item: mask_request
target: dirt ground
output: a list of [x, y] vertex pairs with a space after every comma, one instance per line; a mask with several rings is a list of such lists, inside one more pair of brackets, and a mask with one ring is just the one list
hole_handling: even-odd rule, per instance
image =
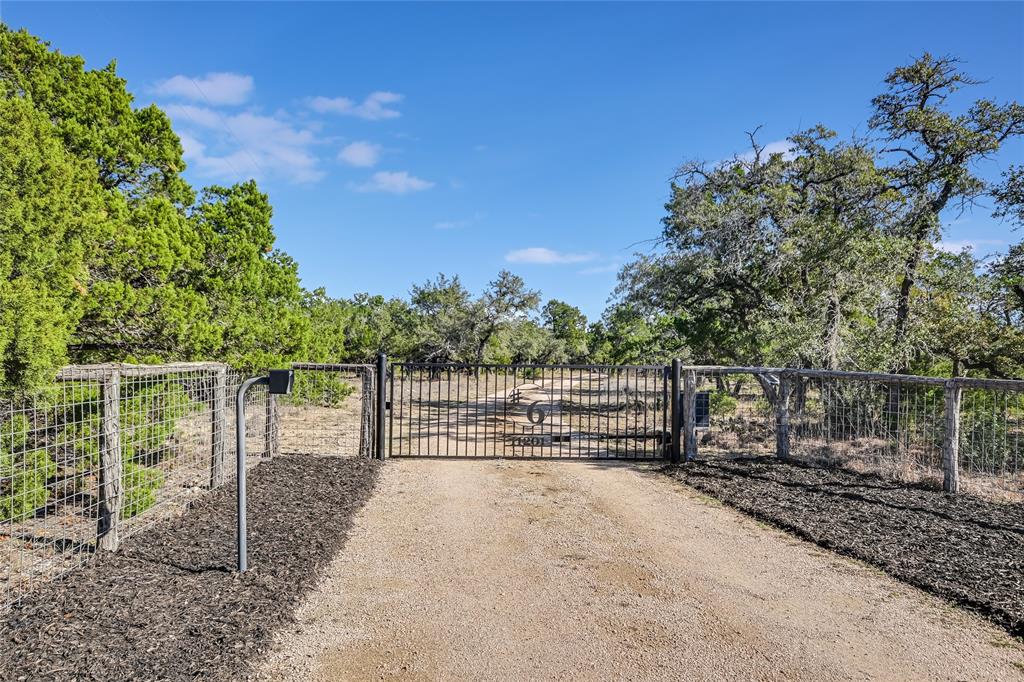
[[375, 494], [357, 516], [349, 542], [296, 612], [297, 622], [280, 631], [257, 677], [272, 680], [437, 679], [935, 679], [1024, 680], [1024, 648], [987, 622], [853, 560], [844, 558], [754, 521], [648, 468], [611, 462], [394, 460], [383, 467]]

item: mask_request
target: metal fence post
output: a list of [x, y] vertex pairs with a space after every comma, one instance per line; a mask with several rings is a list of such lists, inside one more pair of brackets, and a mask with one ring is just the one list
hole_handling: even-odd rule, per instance
[[216, 488], [223, 484], [225, 479], [224, 462], [226, 427], [226, 390], [227, 368], [221, 368], [214, 370], [211, 406], [211, 456], [209, 484], [210, 488]]
[[690, 461], [696, 458], [697, 454], [696, 425], [696, 371], [688, 370], [685, 375], [684, 383], [682, 412], [683, 422], [683, 439], [685, 460]]
[[118, 527], [123, 498], [122, 459], [120, 437], [120, 374], [115, 368], [104, 376], [101, 390], [102, 394], [102, 408], [100, 442], [99, 482], [99, 501], [97, 529], [97, 549], [103, 551], [115, 551], [119, 545]]
[[962, 397], [962, 384], [956, 379], [950, 379], [944, 383], [944, 420], [945, 424], [943, 446], [943, 490], [954, 494], [959, 492], [959, 450], [960, 428], [960, 412]]
[[246, 393], [251, 386], [256, 384], [269, 385], [268, 377], [255, 377], [246, 380], [240, 385], [236, 394], [236, 491], [237, 513], [237, 566], [239, 572], [245, 572], [248, 566], [247, 543], [246, 465], [246, 438], [245, 401]]
[[682, 420], [680, 412], [680, 396], [681, 362], [678, 358], [672, 359], [671, 370], [671, 463], [678, 464], [681, 460], [681, 424]]
[[376, 446], [375, 450], [376, 458], [382, 461], [385, 457], [385, 419], [387, 408], [386, 381], [388, 368], [386, 354], [380, 353], [377, 359], [376, 386], [377, 395], [376, 399], [375, 442]]

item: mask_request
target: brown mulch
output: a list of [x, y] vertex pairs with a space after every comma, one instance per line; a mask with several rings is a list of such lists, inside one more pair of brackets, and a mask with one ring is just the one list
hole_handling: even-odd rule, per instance
[[826, 548], [871, 563], [896, 578], [981, 613], [1016, 637], [1024, 637], [1024, 505], [996, 503], [964, 495], [949, 495], [924, 485], [907, 485], [849, 471], [783, 463], [773, 458], [747, 458], [723, 461], [699, 461], [664, 469], [669, 475], [741, 511]]
[[377, 473], [376, 463], [363, 459], [292, 455], [264, 462], [250, 473], [248, 483], [249, 571], [243, 575], [235, 574], [235, 495], [233, 485], [208, 494], [179, 518], [164, 521], [126, 541], [120, 550], [68, 575], [64, 580], [37, 589], [0, 620], [0, 680], [147, 680], [244, 679], [279, 627], [289, 622], [302, 598], [347, 539], [354, 515], [372, 493]]

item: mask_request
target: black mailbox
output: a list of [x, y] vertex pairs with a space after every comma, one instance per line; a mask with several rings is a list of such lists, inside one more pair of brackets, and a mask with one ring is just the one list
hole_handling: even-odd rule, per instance
[[710, 428], [710, 391], [702, 391], [695, 394], [695, 428]]
[[282, 370], [270, 370], [268, 387], [271, 394], [290, 394], [292, 387], [294, 378], [294, 374], [293, 370], [287, 369]]

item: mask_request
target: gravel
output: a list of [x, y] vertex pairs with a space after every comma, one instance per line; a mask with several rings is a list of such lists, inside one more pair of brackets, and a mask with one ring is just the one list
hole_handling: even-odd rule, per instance
[[625, 463], [583, 461], [402, 459], [383, 466], [376, 494], [358, 514], [350, 541], [297, 612], [295, 623], [280, 630], [257, 678], [301, 682], [384, 679], [447, 680], [499, 679], [792, 680], [905, 679], [1020, 680], [1024, 657], [1021, 645], [985, 620], [902, 583], [858, 561], [836, 555], [763, 524], [673, 481], [656, 469]]

